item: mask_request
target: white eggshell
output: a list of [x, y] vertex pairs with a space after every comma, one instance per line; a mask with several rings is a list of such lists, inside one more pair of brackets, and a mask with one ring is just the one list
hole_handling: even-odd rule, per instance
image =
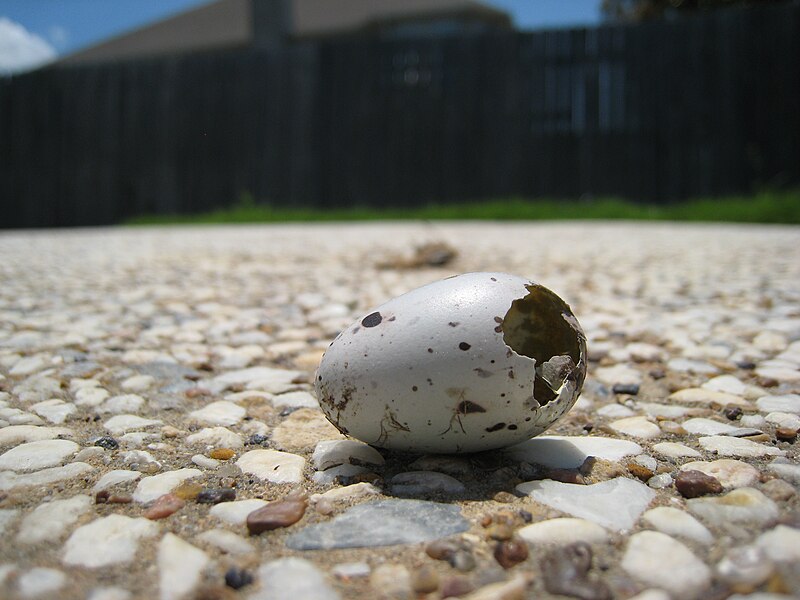
[[585, 376], [586, 358], [585, 336], [568, 305], [545, 287], [515, 276], [502, 273], [469, 273], [429, 284], [387, 302], [343, 330], [324, 354], [315, 381], [318, 400], [328, 419], [342, 432], [374, 446], [420, 453], [474, 452], [512, 445], [539, 434], [569, 410], [577, 398]]

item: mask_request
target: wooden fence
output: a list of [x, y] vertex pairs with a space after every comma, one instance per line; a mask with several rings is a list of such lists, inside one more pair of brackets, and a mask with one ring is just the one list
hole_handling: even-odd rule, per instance
[[332, 207], [362, 205], [398, 207], [493, 197], [567, 197], [616, 195], [644, 201], [664, 202], [691, 197], [746, 193], [761, 185], [800, 185], [800, 2], [767, 9], [721, 11], [705, 16], [627, 26], [407, 40], [349, 40], [297, 44], [267, 51], [243, 50], [75, 67], [53, 67], [0, 81], [0, 227], [95, 225], [113, 223], [141, 214], [191, 213], [234, 204], [245, 195], [274, 205]]

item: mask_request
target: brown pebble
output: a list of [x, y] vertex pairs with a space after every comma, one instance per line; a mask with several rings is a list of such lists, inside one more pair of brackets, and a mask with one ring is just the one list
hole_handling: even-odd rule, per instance
[[739, 439], [744, 439], [756, 442], [768, 442], [772, 440], [769, 435], [765, 433], [761, 433], [756, 435], [748, 436], [743, 436]]
[[694, 470], [687, 470], [679, 472], [675, 480], [675, 486], [679, 493], [686, 498], [694, 498], [710, 494], [715, 494], [723, 492], [723, 488], [719, 481], [715, 478], [702, 472]]
[[663, 432], [670, 434], [677, 435], [686, 435], [687, 431], [677, 422], [665, 420], [659, 422], [659, 426]]
[[114, 504], [130, 504], [133, 500], [131, 495], [125, 494], [112, 494], [107, 498], [107, 503]]
[[485, 528], [492, 524], [493, 520], [492, 516], [490, 514], [486, 514], [482, 516], [480, 521], [480, 525]]
[[632, 461], [627, 464], [628, 471], [637, 478], [642, 481], [646, 481], [650, 479], [653, 475], [653, 471], [645, 466], [640, 464]]
[[411, 582], [413, 591], [419, 594], [426, 594], [436, 591], [439, 587], [440, 579], [438, 574], [434, 568], [430, 565], [426, 564], [413, 571], [411, 575]]
[[485, 534], [487, 538], [498, 541], [508, 540], [513, 536], [514, 530], [511, 526], [505, 523], [496, 523], [487, 528]]
[[151, 520], [156, 520], [166, 518], [180, 509], [185, 505], [185, 501], [171, 493], [163, 495], [156, 499], [154, 503], [143, 513], [144, 517]]
[[524, 561], [528, 558], [528, 546], [523, 540], [517, 539], [509, 539], [498, 543], [494, 551], [494, 556], [496, 560], [504, 569], [508, 569]]
[[165, 438], [175, 438], [179, 436], [181, 432], [180, 430], [172, 426], [167, 425], [162, 427], [161, 430], [162, 436]]
[[184, 482], [172, 490], [172, 494], [183, 500], [195, 500], [199, 493], [202, 491], [203, 487], [199, 484], [188, 482]]
[[107, 503], [111, 493], [107, 490], [101, 490], [95, 494], [95, 504], [102, 504]]
[[504, 491], [500, 491], [494, 495], [493, 500], [500, 503], [511, 503], [516, 501], [517, 497], [509, 492]]
[[216, 448], [210, 452], [210, 458], [221, 460], [228, 460], [235, 456], [235, 452], [229, 448]]
[[453, 576], [445, 580], [442, 585], [441, 592], [441, 598], [456, 597], [463, 596], [473, 591], [475, 588], [474, 584], [464, 577]]
[[188, 398], [192, 398], [203, 397], [213, 395], [209, 390], [203, 388], [195, 387], [196, 388], [191, 388], [185, 391], [185, 396]]
[[306, 497], [302, 496], [272, 502], [250, 513], [247, 517], [246, 522], [249, 533], [255, 535], [267, 531], [290, 526], [302, 518], [306, 510], [307, 502]]
[[440, 539], [439, 540], [435, 540], [426, 545], [425, 551], [428, 556], [436, 560], [447, 560], [460, 548], [460, 544], [454, 540]]
[[784, 427], [780, 427], [776, 429], [776, 436], [777, 440], [787, 442], [794, 443], [797, 438], [797, 432], [795, 429]]

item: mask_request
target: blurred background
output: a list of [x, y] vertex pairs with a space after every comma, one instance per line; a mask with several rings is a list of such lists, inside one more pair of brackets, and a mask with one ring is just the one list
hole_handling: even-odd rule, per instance
[[800, 0], [123, 0], [0, 0], [0, 228], [75, 226], [190, 219], [257, 220], [394, 217], [519, 218], [650, 216], [800, 222]]

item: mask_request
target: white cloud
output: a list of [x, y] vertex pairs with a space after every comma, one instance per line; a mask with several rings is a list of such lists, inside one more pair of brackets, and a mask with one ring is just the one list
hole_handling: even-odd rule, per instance
[[39, 36], [30, 32], [23, 26], [5, 17], [0, 17], [0, 74], [18, 72], [32, 69], [51, 61], [56, 57], [56, 52], [52, 46]]

